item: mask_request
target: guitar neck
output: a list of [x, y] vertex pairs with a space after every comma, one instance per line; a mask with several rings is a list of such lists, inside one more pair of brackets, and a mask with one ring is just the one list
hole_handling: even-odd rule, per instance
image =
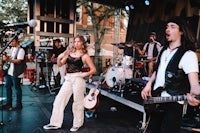
[[101, 74], [98, 81], [97, 82], [97, 83], [94, 89], [98, 89], [98, 87], [100, 84], [103, 77], [103, 74], [106, 72], [101, 73]]
[[162, 97], [150, 97], [146, 100], [144, 100], [144, 104], [147, 104], [160, 103], [175, 102], [180, 101], [187, 100], [187, 96], [185, 95], [179, 95], [177, 96]]

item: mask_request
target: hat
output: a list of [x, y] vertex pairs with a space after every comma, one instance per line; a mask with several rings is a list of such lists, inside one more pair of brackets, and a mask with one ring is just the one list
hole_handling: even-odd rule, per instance
[[184, 20], [179, 17], [174, 17], [170, 19], [169, 18], [168, 23], [171, 22], [176, 24], [180, 27], [185, 25], [185, 22], [183, 21]]
[[156, 36], [156, 32], [150, 32], [149, 36], [150, 35], [152, 35]]
[[60, 44], [61, 40], [57, 38], [58, 39], [53, 40], [56, 42], [59, 42]]

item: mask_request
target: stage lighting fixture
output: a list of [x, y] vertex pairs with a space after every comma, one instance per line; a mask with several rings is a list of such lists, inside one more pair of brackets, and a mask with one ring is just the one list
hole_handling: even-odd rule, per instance
[[129, 1], [127, 1], [125, 5], [125, 8], [127, 11], [135, 9], [134, 8], [133, 2]]
[[133, 11], [134, 7], [132, 3], [129, 7], [131, 8], [129, 9], [132, 9]]
[[149, 0], [145, 0], [145, 5], [149, 6], [150, 4]]
[[129, 7], [130, 6], [126, 5], [125, 8], [128, 12], [129, 11]]

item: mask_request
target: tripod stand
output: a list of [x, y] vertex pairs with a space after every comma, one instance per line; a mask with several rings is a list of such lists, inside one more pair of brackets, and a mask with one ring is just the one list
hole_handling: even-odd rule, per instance
[[55, 74], [55, 70], [53, 69], [57, 69], [53, 67], [58, 67], [53, 65], [58, 65], [52, 62], [50, 67], [51, 71], [50, 69], [51, 74], [50, 81], [50, 85], [52, 89], [50, 90], [55, 91], [56, 96], [59, 91], [61, 85], [60, 81], [61, 77], [60, 71], [58, 69], [57, 72], [58, 70], [57, 74]]

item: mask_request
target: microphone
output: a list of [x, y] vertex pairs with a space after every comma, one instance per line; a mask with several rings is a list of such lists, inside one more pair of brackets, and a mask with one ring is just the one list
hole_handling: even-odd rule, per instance
[[5, 25], [4, 24], [4, 28], [11, 27], [27, 27], [25, 26], [35, 27], [37, 24], [36, 20], [33, 19], [27, 22], [14, 23]]

